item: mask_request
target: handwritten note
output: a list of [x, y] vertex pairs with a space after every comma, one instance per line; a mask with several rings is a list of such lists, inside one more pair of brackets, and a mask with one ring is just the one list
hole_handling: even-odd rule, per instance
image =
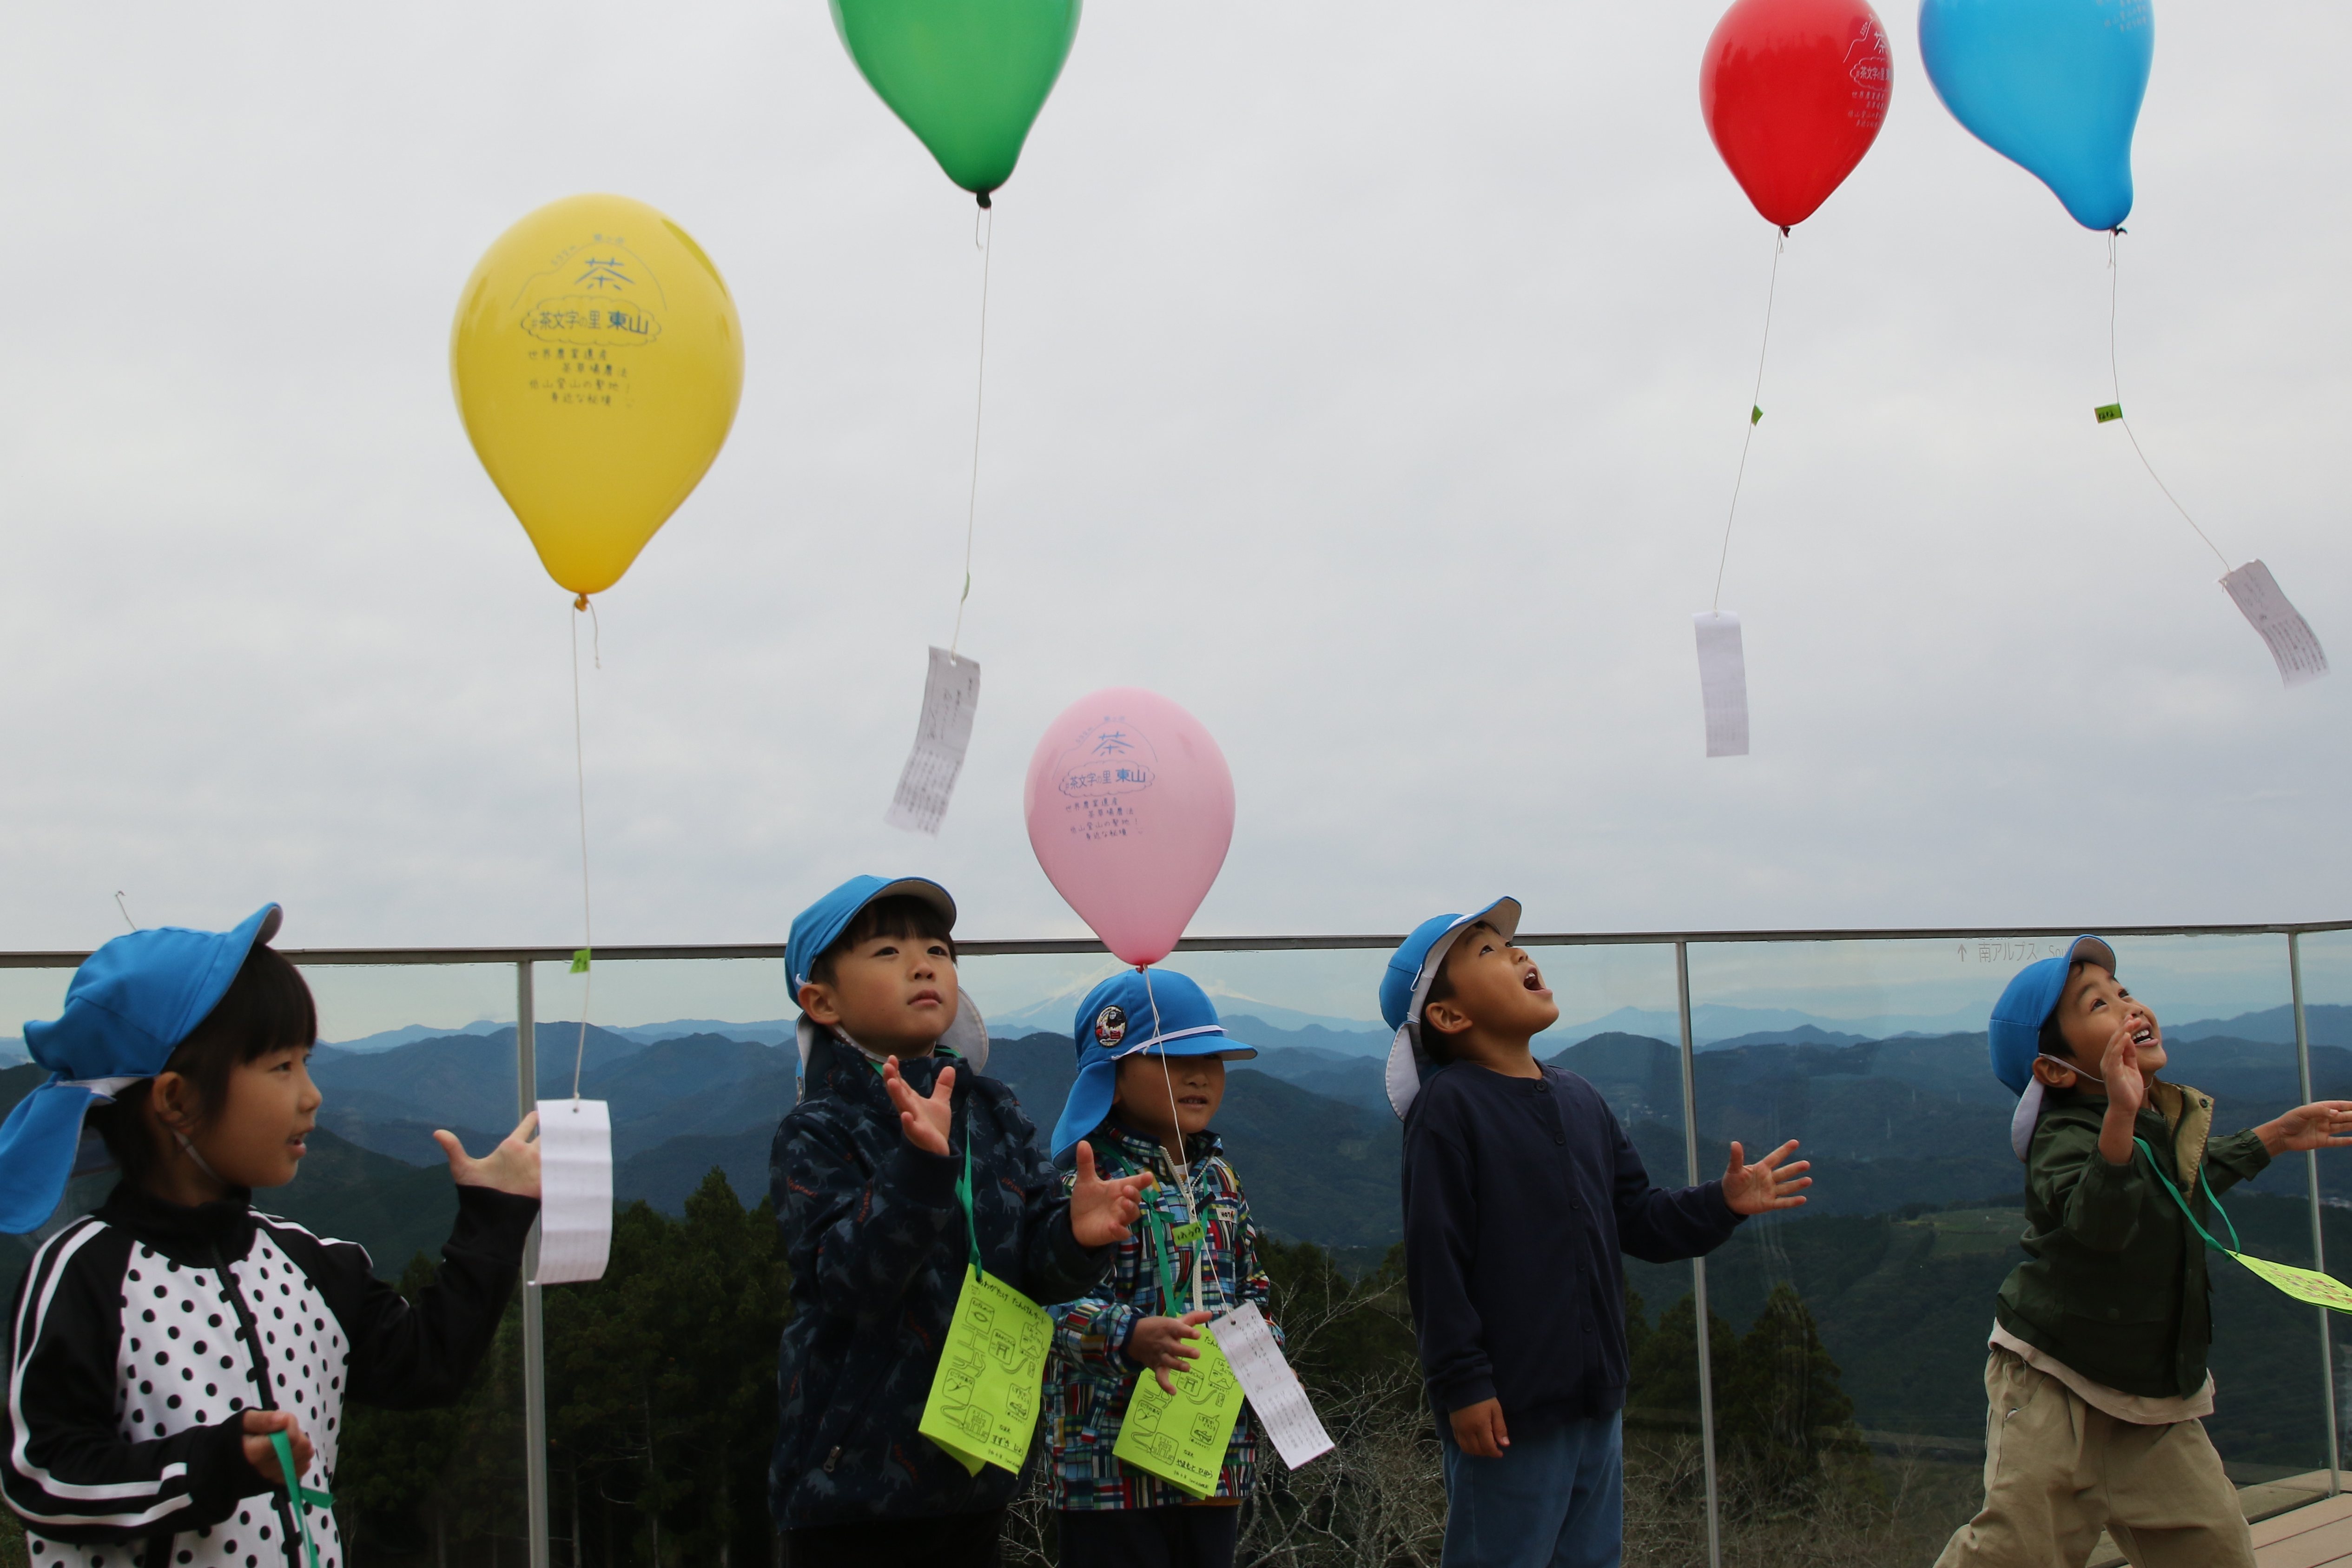
[[1748, 755], [1749, 751], [1748, 716], [1740, 624], [1736, 615], [1708, 611], [1694, 616], [1701, 680], [1707, 757]]
[[1209, 1324], [1259, 1421], [1276, 1447], [1286, 1466], [1295, 1471], [1334, 1447], [1293, 1369], [1288, 1364], [1255, 1302], [1247, 1302]]
[[1205, 1324], [1195, 1344], [1199, 1354], [1187, 1369], [1171, 1374], [1175, 1394], [1163, 1391], [1155, 1373], [1140, 1373], [1112, 1452], [1117, 1458], [1167, 1480], [1196, 1499], [1213, 1494], [1245, 1396], [1211, 1328]]
[[602, 1278], [608, 1261], [613, 1219], [613, 1165], [609, 1106], [605, 1101], [565, 1099], [537, 1101], [542, 1194], [535, 1285], [591, 1281]]
[[2256, 558], [2220, 579], [2228, 594], [2266, 644], [2287, 688], [2306, 683], [2328, 673], [2327, 659], [2314, 632], [2284, 595], [2266, 564]]
[[943, 819], [971, 741], [981, 674], [977, 662], [933, 647], [929, 651], [929, 662], [918, 734], [884, 819], [888, 826], [936, 837]]
[[1043, 1309], [986, 1273], [967, 1268], [918, 1430], [976, 1475], [984, 1462], [1017, 1474], [1025, 1461], [1037, 1426], [1045, 1366], [1051, 1342], [1051, 1321]]

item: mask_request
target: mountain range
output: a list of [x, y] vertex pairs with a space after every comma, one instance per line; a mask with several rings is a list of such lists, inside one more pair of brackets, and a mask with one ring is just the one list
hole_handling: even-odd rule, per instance
[[[1980, 1032], [1869, 1040], [1726, 1041], [1695, 1059], [1700, 1174], [1718, 1172], [1734, 1138], [1753, 1153], [1799, 1137], [1817, 1179], [1805, 1210], [1741, 1229], [1711, 1267], [1716, 1310], [1739, 1325], [1779, 1279], [1801, 1285], [1868, 1427], [1967, 1437], [1982, 1413], [1975, 1378], [1991, 1291], [2014, 1258], [2020, 1170], [2007, 1145], [2011, 1097], [1987, 1074]], [[478, 1153], [515, 1121], [514, 1029], [423, 1035], [371, 1052], [321, 1047], [311, 1065], [326, 1100], [299, 1179], [260, 1201], [317, 1231], [363, 1243], [386, 1276], [446, 1237], [455, 1202], [431, 1129], [448, 1127]], [[1278, 1236], [1323, 1243], [1354, 1264], [1376, 1260], [1399, 1237], [1400, 1137], [1376, 1056], [1278, 1040], [1310, 1036], [1309, 1029], [1244, 1028], [1234, 1033], [1261, 1046], [1257, 1058], [1231, 1065], [1217, 1128], [1261, 1224]], [[676, 1212], [715, 1165], [748, 1204], [766, 1195], [768, 1147], [793, 1093], [793, 1052], [719, 1027], [644, 1040], [633, 1030], [587, 1029], [579, 1089], [614, 1108], [616, 1197]], [[1549, 1056], [1603, 1093], [1660, 1185], [1685, 1181], [1681, 1051], [1666, 1038], [1621, 1031], [1591, 1036]], [[2302, 1098], [2291, 1045], [2188, 1026], [2174, 1029], [2176, 1076], [2218, 1096], [2225, 1130], [2263, 1120]], [[2216, 1272], [2228, 1321], [2214, 1363], [2236, 1389], [2299, 1386], [2308, 1310], [2279, 1306], [2231, 1268]], [[2304, 1161], [2288, 1158], [2227, 1202], [2255, 1251], [2307, 1262]], [[1067, 1037], [1040, 1033], [995, 1040], [987, 1071], [1010, 1086], [1043, 1132], [1050, 1131], [1075, 1074]], [[2222, 1417], [2234, 1456], [2301, 1453], [2316, 1415], [2242, 1396]], [[578, 1026], [546, 1025], [539, 1031], [539, 1094], [569, 1094]], [[1654, 1312], [1688, 1290], [1688, 1268], [1628, 1263], [1628, 1279]], [[2324, 1043], [2311, 1052], [2315, 1094], [2352, 1098], [2352, 1048]], [[2330, 1222], [2352, 1222], [2352, 1160], [2322, 1159]], [[47, 1077], [25, 1065], [0, 1072], [0, 1113]], [[0, 1289], [9, 1289], [29, 1254], [0, 1241]], [[98, 1202], [106, 1178], [76, 1183], [71, 1205]], [[2257, 1013], [2231, 1023], [2275, 1035], [2276, 1017]]]

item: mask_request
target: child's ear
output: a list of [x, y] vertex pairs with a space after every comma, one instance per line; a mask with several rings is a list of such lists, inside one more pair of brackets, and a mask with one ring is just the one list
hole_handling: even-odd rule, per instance
[[812, 982], [801, 986], [796, 999], [802, 1010], [819, 1025], [827, 1027], [836, 1026], [841, 1022], [841, 1013], [830, 986], [820, 983]]
[[2046, 1058], [2036, 1058], [2032, 1068], [2033, 1075], [2047, 1087], [2063, 1089], [2074, 1087], [2077, 1080], [2076, 1072]]
[[1454, 1000], [1448, 999], [1426, 1004], [1423, 1015], [1423, 1027], [1444, 1037], [1461, 1033], [1472, 1025], [1473, 1020]]

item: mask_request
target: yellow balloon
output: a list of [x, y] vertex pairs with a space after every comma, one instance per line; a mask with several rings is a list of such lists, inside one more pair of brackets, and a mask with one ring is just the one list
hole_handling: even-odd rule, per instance
[[723, 446], [740, 402], [743, 363], [740, 320], [728, 289], [711, 260], [685, 231], [652, 206], [617, 195], [583, 195], [556, 201], [521, 218], [489, 247], [466, 286], [453, 329], [450, 363], [458, 411], [479, 459], [528, 533], [554, 582], [581, 596], [609, 588], [698, 484]]

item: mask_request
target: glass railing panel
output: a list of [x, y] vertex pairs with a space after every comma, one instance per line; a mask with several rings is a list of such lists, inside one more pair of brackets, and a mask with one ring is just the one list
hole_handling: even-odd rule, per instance
[[[2065, 949], [2063, 938], [1736, 944], [1692, 949], [1692, 984], [1700, 1041], [1699, 1129], [1714, 1160], [1735, 1137], [1753, 1151], [1795, 1136], [1814, 1163], [1817, 1184], [1804, 1211], [1748, 1223], [1709, 1267], [1722, 1310], [1748, 1363], [1727, 1382], [1763, 1394], [1727, 1397], [1719, 1406], [1734, 1528], [1769, 1547], [1773, 1491], [1788, 1488], [1790, 1433], [1807, 1426], [1818, 1434], [1801, 1467], [1815, 1531], [1847, 1531], [1888, 1560], [1927, 1562], [1980, 1500], [1986, 1341], [2000, 1281], [2021, 1258], [2022, 1171], [2008, 1146], [2014, 1097], [1990, 1077], [1983, 1023], [2006, 982], [2027, 963]], [[2171, 1058], [2164, 1075], [2214, 1095], [2223, 1132], [2272, 1116], [2293, 1100], [2293, 1046], [2240, 1021], [2267, 1016], [2286, 995], [2283, 937], [2117, 938], [2123, 982], [2164, 1021]], [[2305, 1473], [2322, 1462], [2324, 1415], [2312, 1316], [2218, 1256], [2211, 1260], [2216, 1331], [2211, 1359], [2221, 1394], [2209, 1429], [2233, 1479], [2248, 1488]], [[2308, 1262], [2308, 1208], [2276, 1170], [2225, 1200], [2252, 1248], [2289, 1262]]]
[[[446, 1160], [430, 1136], [436, 1127], [456, 1132], [472, 1156], [485, 1155], [516, 1122], [515, 969], [509, 964], [348, 966], [315, 963], [302, 966], [320, 1010], [321, 1044], [310, 1067], [323, 1100], [299, 1176], [285, 1189], [257, 1194], [257, 1204], [322, 1235], [365, 1246], [378, 1275], [413, 1298], [429, 1284], [457, 1212]], [[331, 1486], [348, 1560], [358, 1568], [426, 1561], [470, 1563], [525, 1560], [530, 1531], [524, 1480], [526, 1409], [520, 1300], [509, 1301], [487, 1360], [457, 1405], [405, 1412], [347, 1406]]]
[[[2352, 1099], [2352, 931], [2305, 934], [2298, 941], [2314, 1099]], [[2352, 1279], [2352, 1150], [2282, 1155], [2272, 1174], [2308, 1193], [2315, 1173], [2325, 1229], [2325, 1262], [2328, 1273], [2340, 1279]], [[2341, 1465], [2345, 1433], [2352, 1431], [2352, 1319], [2313, 1310], [2314, 1321], [2301, 1337], [2316, 1358], [2324, 1342], [2336, 1413], [2337, 1438], [2336, 1464]], [[2242, 1021], [2241, 1033], [2291, 1037], [2291, 1016], [2284, 1032], [2276, 1017]]]
[[559, 962], [533, 964], [537, 1091], [551, 1100], [579, 1093], [607, 1103], [613, 1126], [615, 1221], [606, 1272], [598, 1282], [549, 1286], [541, 1291], [547, 1381], [548, 1490], [551, 1553], [556, 1563], [767, 1563], [773, 1553], [765, 1481], [776, 1416], [775, 1362], [789, 1287], [769, 1195], [769, 1147], [796, 1088], [792, 1005], [781, 960], [619, 961], [598, 958], [585, 975]]
[[1715, 1364], [1727, 1560], [1785, 1554], [1801, 1528], [1825, 1560], [1926, 1563], [1979, 1501], [1984, 1418], [1982, 1372], [1993, 1294], [2013, 1248], [2019, 1169], [2006, 1144], [2011, 1097], [1988, 1074], [1982, 1021], [2009, 973], [2041, 952], [2029, 943], [1950, 942], [1721, 943], [1690, 949], [1699, 1137], [1711, 1173], [1719, 1172], [1735, 1140], [1749, 1159], [1795, 1138], [1816, 1179], [1804, 1208], [1748, 1220], [1708, 1263], [1722, 1338]]

